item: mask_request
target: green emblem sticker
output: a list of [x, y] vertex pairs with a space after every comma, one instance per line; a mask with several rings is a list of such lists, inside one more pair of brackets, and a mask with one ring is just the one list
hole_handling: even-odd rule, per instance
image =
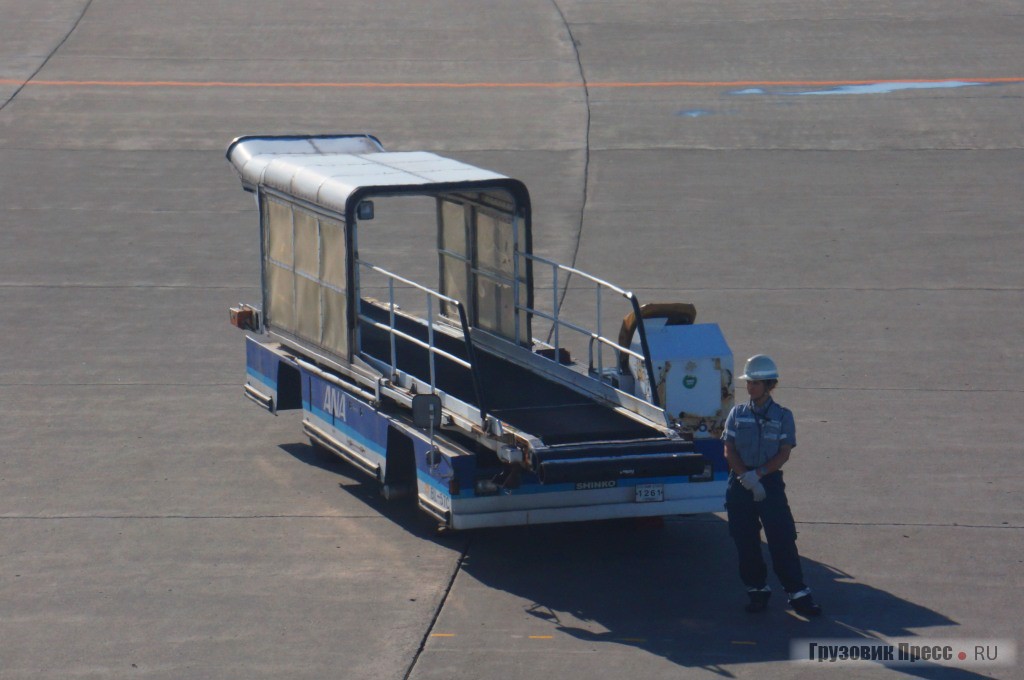
[[687, 389], [693, 389], [696, 385], [698, 380], [696, 376], [692, 375], [686, 375], [683, 380], [683, 386]]

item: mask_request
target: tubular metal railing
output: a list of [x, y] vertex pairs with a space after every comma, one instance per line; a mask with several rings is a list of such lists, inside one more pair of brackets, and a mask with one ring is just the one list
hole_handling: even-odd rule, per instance
[[[358, 322], [385, 332], [389, 338], [390, 367], [393, 381], [399, 372], [397, 346], [399, 338], [428, 351], [429, 383], [432, 393], [436, 391], [436, 355], [468, 370], [471, 376], [473, 389], [482, 418], [486, 417], [487, 412], [474, 358], [474, 349], [469, 330], [468, 318], [463, 303], [377, 266], [364, 261], [358, 261], [359, 266], [387, 278], [388, 300], [388, 324], [383, 323], [363, 313], [360, 308], [357, 316]], [[399, 329], [396, 324], [395, 283], [423, 292], [427, 308], [425, 325], [427, 333], [426, 341]], [[435, 301], [450, 305], [457, 311], [466, 352], [465, 359], [442, 349], [435, 344], [434, 311]]]
[[[588, 370], [595, 371], [595, 343], [597, 347], [597, 374], [603, 376], [604, 368], [603, 352], [606, 346], [615, 352], [617, 359], [623, 355], [630, 356], [642, 361], [649, 377], [653, 380], [653, 364], [638, 300], [635, 294], [582, 271], [543, 257], [532, 254], [520, 253], [526, 260], [550, 266], [552, 278], [552, 313], [517, 304], [516, 317], [520, 309], [532, 315], [552, 322], [554, 357], [557, 362], [560, 345], [560, 330], [564, 328], [589, 338], [588, 353]], [[559, 276], [560, 272], [567, 275], [563, 285], [567, 286], [569, 276], [576, 276], [594, 284], [596, 300], [596, 328], [590, 329], [561, 318], [561, 294]], [[628, 302], [637, 321], [636, 329], [639, 336], [641, 351], [637, 352], [602, 334], [602, 292], [608, 292], [622, 297]], [[656, 406], [660, 406], [656, 390], [652, 390], [651, 399]]]

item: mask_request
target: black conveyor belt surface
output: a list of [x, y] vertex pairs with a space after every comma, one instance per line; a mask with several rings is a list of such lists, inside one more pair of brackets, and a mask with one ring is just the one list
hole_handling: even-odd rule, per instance
[[[578, 442], [654, 438], [661, 437], [659, 432], [638, 422], [563, 385], [489, 353], [475, 345], [476, 359], [482, 394], [487, 410], [505, 422], [544, 441], [548, 445]], [[478, 407], [469, 370], [441, 357], [435, 359], [435, 378], [437, 389]], [[399, 337], [396, 347], [398, 369], [429, 382], [428, 351]], [[362, 351], [380, 360], [390, 363], [389, 333], [362, 324]], [[435, 344], [446, 352], [464, 359], [466, 355], [464, 343], [441, 333], [435, 333]], [[426, 325], [403, 317], [396, 317], [396, 324], [402, 332], [426, 340]], [[363, 313], [388, 324], [387, 310], [363, 300]]]

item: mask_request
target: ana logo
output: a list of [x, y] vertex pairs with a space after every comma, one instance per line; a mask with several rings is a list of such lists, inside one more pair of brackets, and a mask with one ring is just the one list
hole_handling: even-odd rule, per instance
[[683, 380], [683, 386], [687, 389], [693, 389], [696, 385], [698, 381], [697, 377], [693, 375], [686, 375]]
[[338, 390], [325, 386], [323, 402], [322, 407], [324, 411], [341, 420], [345, 420], [345, 397], [344, 393]]

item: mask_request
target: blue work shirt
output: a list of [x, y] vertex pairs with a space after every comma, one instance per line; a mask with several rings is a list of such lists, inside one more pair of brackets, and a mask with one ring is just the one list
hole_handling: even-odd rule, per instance
[[763, 409], [756, 409], [752, 402], [735, 405], [727, 417], [722, 437], [724, 441], [733, 443], [744, 465], [750, 469], [754, 469], [764, 464], [776, 455], [782, 445], [796, 446], [795, 421], [791, 411], [777, 404], [770, 399]]

